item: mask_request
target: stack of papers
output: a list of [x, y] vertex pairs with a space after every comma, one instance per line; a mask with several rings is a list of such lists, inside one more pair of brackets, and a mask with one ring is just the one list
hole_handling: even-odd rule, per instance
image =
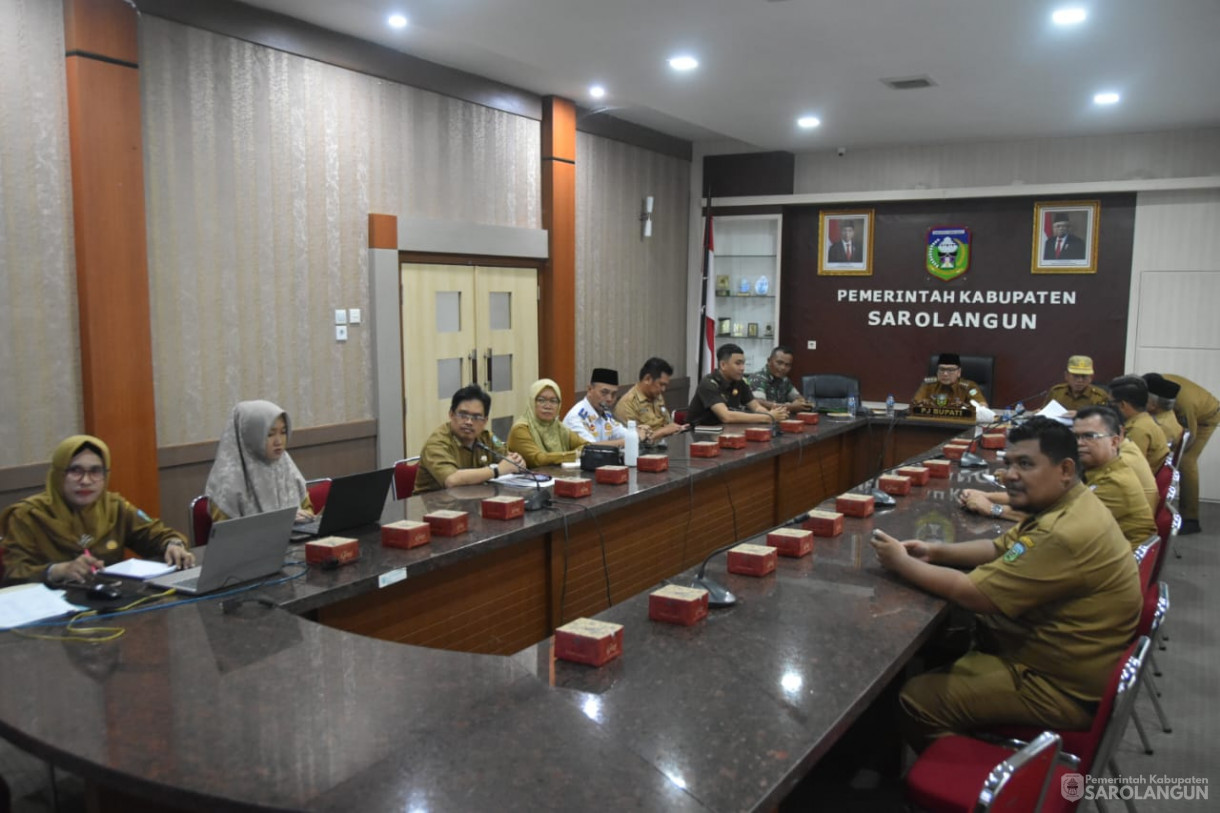
[[53, 590], [41, 584], [24, 584], [0, 590], [0, 629], [6, 629], [82, 611], [89, 608], [74, 605], [65, 600], [65, 590]]
[[132, 558], [104, 568], [102, 572], [109, 575], [140, 580], [155, 578], [177, 571], [175, 566], [161, 562]]

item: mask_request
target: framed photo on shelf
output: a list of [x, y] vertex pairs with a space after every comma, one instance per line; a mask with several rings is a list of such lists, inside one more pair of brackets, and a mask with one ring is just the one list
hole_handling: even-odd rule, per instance
[[1098, 242], [1100, 207], [1099, 200], [1086, 201], [1064, 201], [1036, 202], [1034, 206], [1033, 236], [1031, 250], [1031, 274], [1095, 274], [1098, 266]]
[[718, 336], [727, 336], [731, 335], [732, 329], [732, 322], [731, 318], [725, 317], [719, 320], [717, 332]]
[[818, 275], [872, 276], [872, 258], [874, 210], [870, 209], [820, 211], [818, 244], [819, 250]]

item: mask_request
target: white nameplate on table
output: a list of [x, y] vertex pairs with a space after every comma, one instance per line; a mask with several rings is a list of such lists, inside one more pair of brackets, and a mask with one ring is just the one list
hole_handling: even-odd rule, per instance
[[384, 588], [402, 581], [406, 580], [407, 576], [407, 572], [405, 568], [399, 568], [394, 570], [384, 573], [379, 576], [378, 585], [379, 589]]

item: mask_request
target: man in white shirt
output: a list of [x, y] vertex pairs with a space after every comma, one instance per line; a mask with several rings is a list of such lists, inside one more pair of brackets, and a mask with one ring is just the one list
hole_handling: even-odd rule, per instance
[[[574, 405], [565, 416], [564, 425], [570, 430], [589, 442], [613, 446], [623, 446], [628, 429], [613, 417], [612, 409], [619, 382], [617, 371], [604, 368], [594, 368], [585, 398]], [[640, 439], [645, 440], [648, 434], [647, 427], [637, 427]]]

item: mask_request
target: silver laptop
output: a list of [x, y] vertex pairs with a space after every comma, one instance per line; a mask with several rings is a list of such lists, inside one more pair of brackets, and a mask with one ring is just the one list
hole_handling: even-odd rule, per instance
[[281, 569], [289, 546], [289, 540], [297, 508], [291, 507], [280, 510], [213, 523], [201, 566], [149, 580], [149, 584], [165, 589], [172, 588], [180, 592], [193, 595], [211, 592], [274, 574]]

